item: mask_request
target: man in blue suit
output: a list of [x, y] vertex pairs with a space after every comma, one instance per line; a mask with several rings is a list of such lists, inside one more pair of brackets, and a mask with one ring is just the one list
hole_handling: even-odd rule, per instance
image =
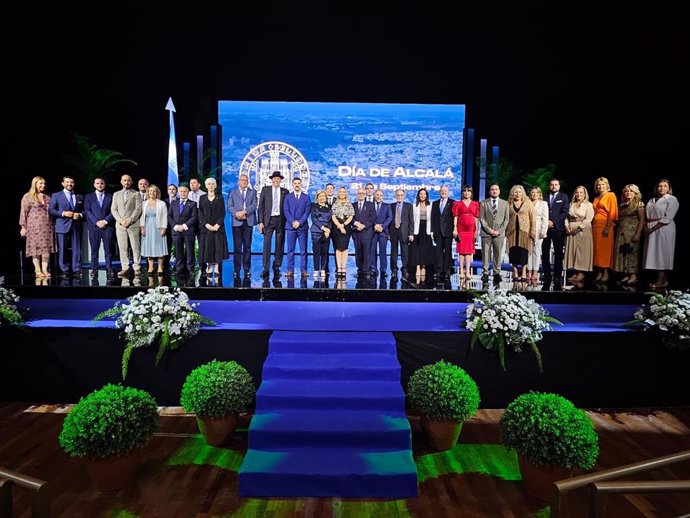
[[241, 268], [244, 268], [244, 278], [250, 278], [252, 237], [253, 233], [253, 228], [256, 224], [257, 197], [256, 190], [249, 188], [249, 180], [247, 174], [241, 174], [239, 178], [238, 187], [230, 192], [228, 198], [228, 210], [232, 217], [233, 255], [234, 277], [239, 278]]
[[114, 218], [111, 212], [112, 200], [112, 194], [105, 193], [105, 180], [99, 177], [94, 180], [94, 185], [95, 191], [86, 195], [84, 199], [84, 212], [87, 222], [87, 227], [91, 252], [91, 258], [92, 276], [97, 276], [98, 268], [98, 254], [101, 241], [103, 245], [107, 276], [113, 276], [112, 265], [112, 254], [111, 250], [113, 235]]
[[[547, 234], [542, 243], [543, 290], [547, 292], [553, 279], [555, 291], [560, 291], [562, 287], [562, 278], [564, 251], [565, 231], [565, 220], [569, 211], [569, 196], [560, 192], [560, 183], [558, 179], [552, 178], [549, 184], [550, 195], [547, 200], [549, 208], [549, 218]], [[550, 257], [550, 249], [553, 242], [554, 253], [553, 278]]]
[[179, 198], [172, 201], [168, 210], [168, 222], [172, 230], [172, 237], [175, 248], [176, 276], [179, 283], [185, 283], [194, 285], [195, 252], [194, 247], [196, 232], [198, 225], [198, 208], [195, 202], [188, 198], [189, 188], [185, 183], [178, 188]]
[[49, 207], [49, 214], [55, 219], [55, 231], [57, 236], [59, 265], [62, 275], [70, 275], [70, 266], [67, 261], [67, 249], [71, 247], [71, 271], [76, 274], [80, 274], [81, 266], [81, 243], [83, 212], [83, 196], [74, 194], [74, 178], [65, 175], [62, 180], [63, 190], [52, 195]]
[[312, 203], [308, 194], [301, 191], [301, 178], [294, 178], [292, 182], [293, 188], [293, 192], [286, 197], [283, 205], [286, 221], [285, 225], [287, 240], [287, 270], [286, 277], [290, 278], [294, 276], [294, 265], [295, 243], [299, 239], [300, 255], [301, 261], [300, 265], [302, 278], [308, 278], [307, 265], [307, 241], [309, 225], [308, 220], [311, 210]]
[[376, 216], [375, 212], [374, 203], [366, 200], [366, 190], [362, 188], [357, 190], [357, 202], [353, 203], [354, 209], [354, 215], [352, 227], [352, 233], [355, 245], [355, 256], [358, 273], [358, 278], [365, 279], [369, 279], [370, 275], [371, 246], [373, 234], [373, 228]]
[[386, 269], [387, 247], [389, 236], [389, 228], [392, 221], [392, 211], [390, 205], [383, 202], [384, 195], [383, 190], [379, 189], [374, 192], [374, 209], [375, 215], [371, 245], [370, 258], [370, 270], [372, 275], [377, 275], [376, 264], [376, 256], [378, 250], [379, 258], [379, 264], [381, 277], [386, 277]]

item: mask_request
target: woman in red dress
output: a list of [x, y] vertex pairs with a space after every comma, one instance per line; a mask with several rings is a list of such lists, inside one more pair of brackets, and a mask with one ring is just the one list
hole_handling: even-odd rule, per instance
[[455, 227], [454, 236], [458, 242], [457, 245], [457, 251], [459, 255], [459, 279], [471, 279], [471, 264], [475, 249], [475, 245], [478, 232], [478, 222], [480, 206], [478, 202], [472, 200], [473, 191], [471, 185], [464, 185], [462, 189], [462, 200], [453, 204], [454, 225]]

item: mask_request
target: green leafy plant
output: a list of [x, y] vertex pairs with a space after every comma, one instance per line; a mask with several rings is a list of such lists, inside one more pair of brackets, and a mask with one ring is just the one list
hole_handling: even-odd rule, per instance
[[212, 418], [218, 418], [247, 411], [253, 403], [256, 394], [256, 390], [252, 377], [246, 369], [235, 361], [222, 361], [214, 360], [195, 369], [187, 376], [182, 388], [180, 401], [185, 411], [201, 416]]
[[122, 153], [108, 149], [102, 148], [90, 141], [88, 137], [77, 134], [72, 134], [74, 141], [74, 146], [70, 153], [64, 157], [65, 164], [69, 172], [75, 179], [76, 185], [83, 189], [91, 185], [96, 177], [106, 177], [117, 169], [117, 166], [125, 165], [130, 166], [137, 166], [137, 162], [133, 160], [124, 158]]
[[502, 443], [535, 465], [561, 466], [566, 468], [579, 467], [583, 469], [589, 469], [593, 467], [599, 454], [598, 437], [591, 420], [583, 410], [577, 408], [567, 399], [557, 394], [530, 392], [521, 395], [509, 404], [501, 417], [499, 425]]
[[187, 294], [177, 288], [158, 286], [138, 293], [126, 300], [130, 303], [117, 303], [114, 307], [100, 313], [92, 319], [96, 321], [109, 317], [117, 316], [116, 327], [122, 329], [126, 343], [122, 359], [122, 378], [126, 378], [129, 360], [134, 349], [158, 343], [158, 351], [156, 357], [157, 365], [167, 349], [176, 349], [190, 337], [196, 334], [202, 324], [213, 326], [215, 322], [199, 314], [194, 309], [198, 304], [190, 303]]
[[65, 418], [59, 438], [59, 444], [68, 455], [76, 457], [102, 458], [107, 456], [124, 454], [146, 444], [159, 427], [159, 416], [156, 403], [152, 396], [143, 390], [118, 385], [108, 384], [84, 397], [75, 405]]
[[525, 184], [525, 188], [528, 194], [533, 187], [539, 187], [544, 194], [549, 192], [549, 186], [550, 180], [554, 177], [557, 166], [554, 164], [550, 164], [545, 167], [538, 168], [523, 177], [522, 182]]
[[480, 398], [479, 392], [476, 382], [460, 367], [442, 360], [434, 364], [427, 365], [415, 371], [409, 379], [407, 395], [411, 407], [429, 418], [439, 421], [464, 421], [476, 412], [479, 406]]
[[634, 314], [634, 319], [623, 325], [629, 326], [639, 326], [646, 330], [655, 329], [659, 331], [663, 343], [670, 349], [683, 350], [690, 348], [690, 293], [677, 290], [671, 290], [666, 294], [651, 292], [646, 293], [650, 298], [648, 304], [642, 304]]
[[481, 295], [474, 294], [473, 302], [467, 306], [465, 325], [472, 333], [469, 345], [472, 349], [478, 340], [486, 350], [494, 350], [498, 352], [500, 365], [505, 370], [505, 354], [506, 346], [510, 347], [516, 352], [521, 352], [523, 344], [527, 344], [535, 354], [540, 373], [543, 369], [540, 351], [536, 344], [543, 338], [542, 332], [551, 329], [551, 323], [562, 324], [559, 320], [549, 316], [547, 311], [534, 300], [528, 299], [519, 293], [500, 290], [491, 290]]
[[16, 305], [16, 304], [20, 298], [10, 289], [0, 287], [0, 327], [4, 324], [15, 325], [23, 324], [23, 318]]

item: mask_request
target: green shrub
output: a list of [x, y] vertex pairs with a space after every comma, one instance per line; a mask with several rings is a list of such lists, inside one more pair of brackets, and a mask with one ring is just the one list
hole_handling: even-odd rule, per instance
[[569, 468], [577, 466], [583, 469], [589, 469], [593, 467], [598, 456], [598, 436], [590, 419], [584, 411], [575, 407], [569, 400], [556, 394], [529, 392], [518, 397], [506, 408], [500, 420], [500, 431], [502, 443], [536, 465], [551, 465]]
[[109, 384], [84, 397], [75, 405], [65, 418], [59, 438], [59, 444], [68, 455], [75, 457], [101, 458], [111, 455], [124, 454], [148, 442], [159, 426], [159, 416], [156, 403], [152, 396], [143, 390], [117, 385]]
[[460, 367], [442, 360], [434, 364], [427, 365], [414, 372], [409, 381], [407, 395], [411, 407], [432, 420], [443, 421], [464, 421], [476, 412], [479, 406], [480, 398], [478, 387], [473, 379]]
[[215, 418], [223, 417], [229, 414], [244, 412], [253, 404], [256, 391], [252, 377], [244, 367], [234, 361], [220, 361], [214, 360], [196, 368], [188, 375], [182, 388], [180, 401], [186, 412], [190, 412], [200, 416]]

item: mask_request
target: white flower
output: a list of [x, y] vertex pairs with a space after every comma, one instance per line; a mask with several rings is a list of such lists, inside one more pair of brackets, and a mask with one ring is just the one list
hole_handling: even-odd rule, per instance
[[658, 293], [652, 294], [649, 303], [638, 308], [634, 314], [634, 320], [628, 324], [640, 324], [646, 329], [657, 327], [661, 331], [675, 335], [680, 341], [679, 348], [684, 348], [690, 346], [690, 338], [687, 334], [690, 330], [690, 293], [675, 290], [671, 290], [665, 295]]

